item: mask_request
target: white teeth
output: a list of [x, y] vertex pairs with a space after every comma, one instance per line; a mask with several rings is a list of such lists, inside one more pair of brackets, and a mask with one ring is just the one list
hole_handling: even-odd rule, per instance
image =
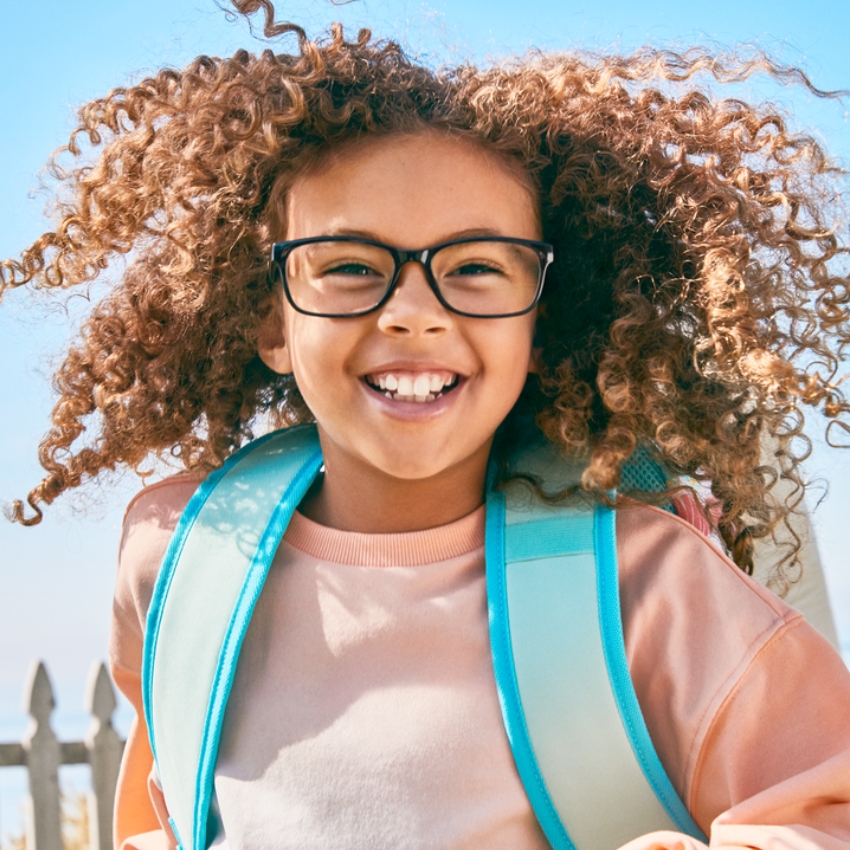
[[418, 398], [424, 398], [429, 394], [430, 384], [430, 379], [428, 375], [422, 374], [417, 376], [413, 384], [413, 394]]
[[400, 376], [390, 373], [369, 376], [368, 380], [374, 387], [379, 388], [387, 397], [396, 401], [411, 402], [431, 402], [440, 396], [445, 386], [454, 384], [457, 380], [457, 375], [444, 376], [427, 372], [414, 375], [406, 374]]

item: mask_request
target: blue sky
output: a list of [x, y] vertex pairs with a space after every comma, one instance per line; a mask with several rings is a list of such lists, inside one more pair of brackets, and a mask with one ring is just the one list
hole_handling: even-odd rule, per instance
[[[354, 27], [369, 24], [375, 33], [399, 39], [434, 63], [472, 58], [479, 61], [536, 48], [630, 49], [649, 42], [677, 46], [706, 42], [728, 46], [744, 42], [763, 47], [781, 59], [804, 68], [820, 88], [850, 88], [850, 63], [845, 36], [850, 29], [850, 5], [843, 0], [791, 5], [743, 0], [685, 4], [679, 0], [632, 2], [525, 0], [521, 3], [498, 0], [371, 0], [340, 6], [315, 0], [280, 4], [280, 10], [315, 34], [336, 18]], [[3, 14], [4, 46], [0, 59], [0, 254], [11, 257], [44, 230], [44, 197], [31, 193], [49, 153], [66, 139], [75, 107], [164, 64], [182, 65], [199, 53], [227, 54], [242, 46], [259, 50], [243, 22], [230, 22], [212, 0], [85, 0], [31, 0], [26, 4], [9, 4]], [[22, 529], [0, 521], [0, 740], [23, 723], [17, 708], [29, 659], [44, 657], [60, 692], [59, 726], [71, 729], [91, 659], [104, 657], [116, 547], [123, 506], [139, 483], [131, 479], [89, 490], [86, 513], [61, 503], [37, 529]], [[11, 292], [0, 309], [0, 497], [0, 501], [23, 495], [40, 476], [34, 453], [50, 408], [49, 363], [71, 333], [63, 311]], [[808, 473], [829, 483], [830, 495], [817, 510], [815, 519], [843, 639], [850, 642], [850, 570], [846, 563], [846, 516], [850, 498], [850, 452], [839, 454], [817, 449]], [[849, 101], [821, 103], [804, 93], [769, 90], [790, 108], [800, 125], [818, 131], [835, 157], [850, 165]]]

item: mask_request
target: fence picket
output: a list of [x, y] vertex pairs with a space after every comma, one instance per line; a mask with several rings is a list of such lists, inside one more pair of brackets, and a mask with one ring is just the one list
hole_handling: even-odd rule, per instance
[[38, 661], [31, 666], [24, 698], [24, 709], [30, 716], [30, 724], [21, 742], [24, 751], [29, 781], [29, 793], [27, 809], [26, 837], [28, 850], [62, 850], [58, 770], [61, 758], [59, 742], [50, 724], [50, 717], [55, 706], [52, 686], [43, 663]]
[[105, 666], [102, 662], [94, 662], [90, 672], [87, 688], [86, 707], [92, 716], [91, 724], [85, 736], [85, 742], [92, 774], [91, 781], [92, 788], [88, 798], [89, 812], [90, 850], [112, 850], [112, 820], [115, 792], [123, 747], [123, 743], [112, 725], [112, 716], [117, 706], [114, 690]]

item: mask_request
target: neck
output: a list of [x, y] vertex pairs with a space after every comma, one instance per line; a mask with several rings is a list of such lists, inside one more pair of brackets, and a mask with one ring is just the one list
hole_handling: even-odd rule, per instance
[[487, 466], [490, 446], [488, 442], [478, 453], [457, 465], [426, 479], [406, 479], [396, 478], [347, 455], [325, 454], [325, 476], [318, 486], [309, 492], [298, 508], [303, 514], [317, 523], [340, 530], [367, 533], [398, 533], [423, 530], [451, 523], [469, 514], [483, 503]]

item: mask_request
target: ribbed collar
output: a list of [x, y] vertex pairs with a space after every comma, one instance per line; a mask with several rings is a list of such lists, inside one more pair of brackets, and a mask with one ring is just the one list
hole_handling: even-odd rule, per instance
[[450, 524], [420, 531], [403, 533], [373, 534], [341, 531], [320, 525], [296, 511], [283, 538], [290, 545], [307, 554], [325, 561], [356, 566], [376, 567], [399, 566], [418, 566], [446, 560], [471, 553], [484, 545], [485, 510], [483, 506], [470, 514]]

